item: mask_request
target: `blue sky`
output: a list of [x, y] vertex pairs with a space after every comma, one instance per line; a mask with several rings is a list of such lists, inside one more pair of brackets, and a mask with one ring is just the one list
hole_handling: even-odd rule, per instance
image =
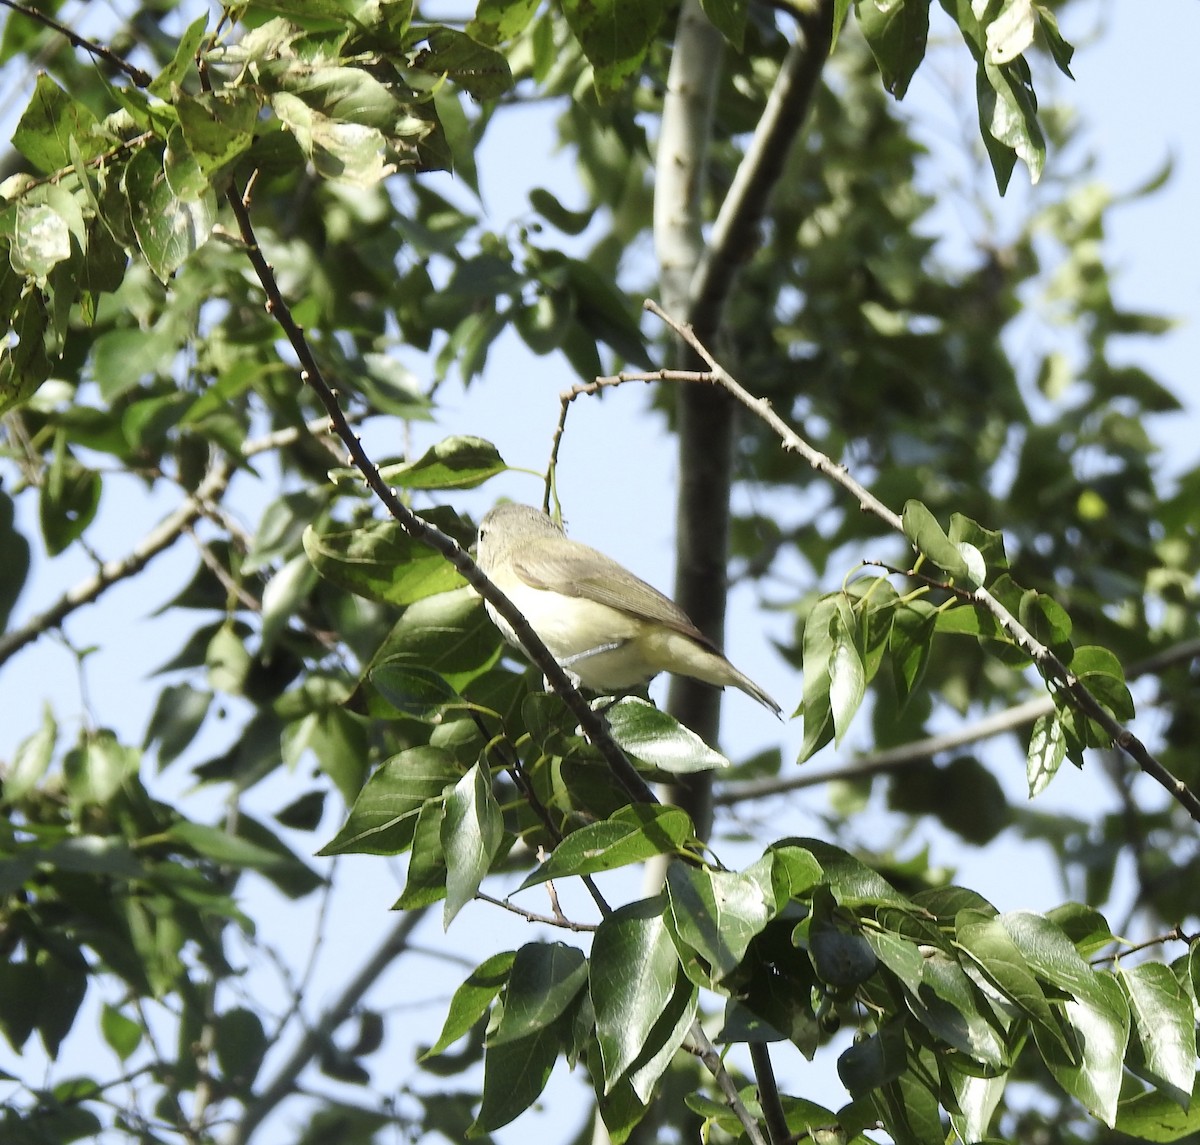
[[[1200, 5], [1193, 0], [1160, 0], [1152, 6], [1133, 3], [1076, 3], [1067, 10], [1063, 31], [1080, 45], [1073, 86], [1043, 67], [1036, 82], [1077, 102], [1086, 123], [1085, 143], [1096, 153], [1094, 175], [1118, 194], [1140, 185], [1170, 158], [1176, 166], [1167, 187], [1115, 214], [1107, 245], [1119, 272], [1117, 297], [1130, 308], [1175, 315], [1181, 325], [1158, 341], [1130, 340], [1124, 351], [1170, 386], [1189, 408], [1186, 415], [1153, 424], [1174, 472], [1200, 464], [1195, 426], [1200, 392], [1194, 366], [1200, 359], [1200, 263], [1195, 204], [1200, 202], [1200, 143], [1195, 124], [1200, 78], [1192, 57], [1200, 37]], [[605, 550], [665, 590], [671, 586], [674, 450], [640, 388], [628, 388], [601, 402], [579, 402], [571, 415], [559, 486], [576, 536]], [[170, 617], [150, 618], [197, 562], [186, 544], [158, 559], [152, 576], [119, 586], [67, 623], [75, 647], [98, 646], [82, 678], [92, 716], [130, 741], [139, 742], [159, 685], [148, 673], [172, 654], [189, 626]], [[465, 392], [452, 383], [443, 392], [436, 422], [410, 431], [415, 452], [450, 432], [490, 436], [511, 465], [544, 467], [562, 388], [574, 381], [562, 360], [533, 358], [510, 336], [494, 352], [485, 378]], [[497, 228], [526, 210], [526, 172], [576, 206], [575, 175], [566, 156], [557, 155], [545, 110], [520, 112], [498, 123], [480, 163], [485, 201]], [[396, 865], [354, 858], [339, 867], [339, 892], [331, 904], [315, 999], [327, 996], [392, 920]], [[43, 701], [51, 701], [70, 740], [85, 709], [72, 655], [51, 638], [0, 669], [0, 760], [38, 726]], [[1045, 908], [1064, 897], [1034, 855], [1010, 842], [999, 852], [968, 853], [929, 834], [936, 859], [961, 864], [961, 878], [1004, 908]], [[726, 650], [735, 662], [789, 708], [798, 700], [800, 681], [771, 648], [751, 590], [739, 587], [732, 601]], [[108, 557], [121, 555], [177, 502], [171, 490], [146, 491], [133, 481], [116, 480], [107, 490], [95, 534]], [[482, 933], [492, 950], [534, 938], [536, 931], [477, 904], [467, 909], [444, 941], [435, 922], [426, 925], [423, 941], [476, 960]], [[784, 760], [798, 754], [800, 726], [783, 728], [751, 700], [733, 692], [725, 705], [725, 747], [739, 758], [784, 739]], [[430, 1038], [459, 971], [431, 960], [416, 993], [412, 970], [384, 982], [379, 993], [397, 1007], [418, 1006], [410, 1023]], [[934, 140], [957, 115], [955, 66], [939, 59], [919, 73], [906, 103]], [[70, 553], [52, 562], [38, 561], [13, 619], [18, 623], [45, 606], [91, 570]], [[500, 495], [536, 502], [541, 484], [534, 478], [512, 473], [455, 503], [479, 513]], [[1091, 776], [1067, 768], [1041, 803], [1041, 810], [1096, 802]], [[275, 908], [268, 925], [303, 949], [314, 924], [312, 902]], [[575, 1118], [579, 1094], [560, 1066], [549, 1094], [554, 1137]], [[974, 218], [945, 210], [934, 215], [951, 255], [983, 237]], [[816, 831], [829, 795], [818, 789], [786, 802], [790, 830]], [[287, 776], [252, 795], [264, 814], [286, 802]], [[169, 798], [179, 798], [191, 785], [182, 764], [155, 781]], [[396, 427], [379, 425], [366, 440], [379, 454], [397, 451]], [[784, 1080], [813, 1093], [813, 1077], [784, 1055]], [[243, 486], [243, 523], [253, 529], [262, 503]], [[513, 1144], [529, 1136], [533, 1123], [524, 1119], [497, 1137]], [[197, 758], [222, 748], [230, 733], [217, 725]], [[1024, 777], [1015, 758], [1003, 779], [1019, 799]], [[286, 1140], [287, 1112], [263, 1141]], [[538, 155], [515, 172], [505, 154]], [[1020, 202], [1024, 171], [1016, 170], [1010, 195]], [[945, 179], [944, 168], [930, 168], [931, 187]], [[966, 50], [952, 47], [946, 55], [962, 63]], [[637, 527], [630, 522], [625, 506], [636, 506]], [[1048, 170], [1068, 158], [1050, 154]], [[403, 1048], [389, 1059], [404, 1068]], [[0, 1047], [0, 1069], [13, 1066]]]

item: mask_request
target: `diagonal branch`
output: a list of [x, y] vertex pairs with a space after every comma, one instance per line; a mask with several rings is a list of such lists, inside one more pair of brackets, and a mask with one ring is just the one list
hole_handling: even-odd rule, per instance
[[739, 267], [745, 262], [745, 252], [757, 246], [756, 231], [767, 210], [770, 194], [782, 175], [792, 142], [801, 132], [832, 43], [833, 0], [819, 0], [798, 15], [798, 34], [786, 54], [753, 135], [726, 194], [690, 284], [689, 319], [697, 328], [715, 330]]
[[352, 1014], [365, 994], [389, 966], [409, 945], [409, 939], [425, 914], [424, 907], [403, 914], [380, 945], [304, 1035], [276, 1072], [271, 1081], [251, 1100], [225, 1140], [226, 1145], [245, 1145], [258, 1127], [282, 1101], [294, 1092], [300, 1074], [325, 1048], [336, 1031]]
[[148, 88], [153, 78], [145, 71], [130, 63], [118, 54], [79, 35], [46, 13], [14, 0], [0, 0], [2, 4], [17, 13], [25, 16], [62, 35], [74, 47], [79, 48], [98, 58], [103, 59], [127, 75], [138, 88]]
[[0, 635], [0, 665], [44, 633], [60, 625], [64, 619], [79, 608], [95, 600], [111, 586], [138, 573], [157, 555], [170, 547], [194, 522], [205, 514], [207, 505], [220, 497], [232, 473], [232, 464], [222, 457], [214, 463], [200, 484], [187, 500], [159, 523], [125, 557], [104, 562], [95, 573], [70, 589], [49, 608], [33, 617], [22, 626]]
[[[156, 556], [167, 549], [201, 517], [216, 514], [215, 503], [221, 498], [235, 468], [228, 459], [221, 457], [213, 460], [206, 475], [188, 498], [153, 529], [124, 557], [104, 562], [96, 572], [70, 589], [51, 606], [33, 617], [19, 628], [0, 634], [0, 665], [43, 634], [57, 627], [77, 609], [94, 601], [110, 587], [137, 574]], [[293, 426], [244, 442], [240, 457], [247, 458], [280, 447], [297, 439], [301, 430]], [[325, 419], [320, 419], [304, 427], [311, 434], [322, 434], [328, 429]]]
[[[1085, 684], [1050, 649], [1039, 641], [984, 587], [963, 591], [963, 596], [991, 613], [1010, 638], [1033, 660], [1049, 683], [1066, 696], [1073, 707], [1103, 728], [1115, 745], [1133, 760], [1139, 768], [1163, 787], [1196, 821], [1200, 823], [1200, 797], [1170, 773], [1133, 732], [1109, 713]], [[654, 301], [646, 300], [645, 307], [668, 325], [709, 365], [713, 383], [719, 385], [774, 430], [787, 450], [796, 452], [856, 498], [864, 511], [874, 514], [903, 536], [902, 519], [855, 480], [844, 466], [839, 465], [807, 443], [779, 417], [765, 399], [756, 398], [741, 386], [717, 361], [697, 337], [691, 327], [669, 316]]]
[[326, 411], [331, 431], [340, 439], [368, 487], [407, 533], [444, 557], [474, 589], [506, 619], [529, 656], [567, 706], [634, 802], [657, 802], [655, 796], [612, 737], [601, 716], [587, 702], [517, 608], [479, 568], [466, 551], [454, 539], [416, 515], [384, 481], [378, 469], [351, 428], [335, 394], [324, 377], [301, 327], [295, 320], [283, 296], [271, 266], [258, 243], [249, 212], [248, 202], [231, 182], [225, 196], [236, 221], [245, 252], [266, 295], [266, 309], [278, 323], [299, 360], [301, 380], [311, 388]]

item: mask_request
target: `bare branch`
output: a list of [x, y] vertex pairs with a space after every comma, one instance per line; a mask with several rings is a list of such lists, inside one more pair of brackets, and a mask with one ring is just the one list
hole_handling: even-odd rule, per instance
[[849, 781], [894, 771], [1026, 725], [1054, 710], [1053, 700], [1047, 696], [1041, 696], [978, 721], [955, 732], [924, 738], [901, 746], [867, 754], [849, 763], [821, 769], [808, 769], [792, 775], [727, 784], [717, 789], [713, 799], [716, 805], [726, 806], [841, 780]]
[[70, 589], [49, 608], [33, 617], [21, 627], [0, 635], [0, 665], [41, 635], [61, 624], [64, 619], [78, 608], [95, 600], [112, 585], [141, 571], [152, 558], [172, 545], [206, 510], [205, 505], [220, 496], [232, 474], [232, 465], [223, 457], [215, 462], [193, 494], [140, 541], [129, 554], [122, 558], [105, 562], [94, 574]]
[[[49, 608], [36, 615], [19, 628], [0, 634], [0, 665], [44, 633], [58, 626], [77, 609], [95, 600], [111, 586], [140, 572], [151, 559], [168, 548], [201, 517], [219, 515], [216, 505], [233, 473], [233, 466], [228, 459], [214, 457], [205, 476], [184, 503], [166, 517], [139, 542], [126, 557], [103, 562], [95, 573], [70, 589]], [[296, 440], [302, 431], [299, 427], [290, 427], [243, 443], [241, 457], [250, 457]], [[321, 418], [304, 427], [314, 436], [328, 432], [327, 419]]]
[[293, 1092], [300, 1074], [328, 1043], [334, 1033], [351, 1015], [365, 994], [394, 960], [408, 948], [411, 935], [424, 916], [425, 907], [408, 911], [402, 915], [385, 939], [313, 1025], [308, 1029], [269, 1083], [248, 1104], [242, 1117], [234, 1126], [226, 1141], [226, 1145], [246, 1145], [259, 1125], [287, 1097]]
[[552, 915], [541, 914], [519, 906], [506, 899], [501, 899], [477, 890], [475, 898], [506, 910], [532, 923], [540, 923], [576, 932], [595, 932], [598, 928], [597, 924], [574, 922], [559, 911]]
[[578, 720], [591, 742], [597, 747], [632, 800], [639, 802], [657, 802], [655, 796], [612, 738], [603, 721], [573, 684], [521, 613], [479, 568], [466, 551], [453, 539], [413, 513], [387, 485], [356, 434], [352, 430], [334, 392], [324, 378], [301, 327], [295, 321], [254, 232], [247, 201], [232, 183], [225, 194], [236, 221], [246, 254], [266, 295], [266, 309], [281, 327], [299, 361], [301, 378], [314, 392], [329, 417], [331, 429], [344, 444], [352, 462], [381, 503], [412, 537], [441, 554], [488, 603], [510, 624], [526, 652]]
[[[963, 596], [992, 614], [1009, 637], [1033, 660], [1049, 683], [1068, 699], [1073, 707], [1103, 728], [1113, 743], [1163, 788], [1196, 820], [1200, 823], [1200, 797], [1169, 772], [1132, 731], [1112, 716], [1078, 677], [1046, 646], [1036, 639], [987, 589], [981, 586], [971, 590], [954, 589]], [[763, 421], [779, 436], [785, 449], [796, 452], [854, 496], [864, 511], [872, 513], [894, 530], [904, 536], [902, 519], [851, 476], [845, 466], [839, 465], [807, 443], [778, 416], [766, 400], [754, 397], [723, 368], [697, 337], [691, 326], [674, 319], [650, 299], [643, 305], [669, 326], [709, 365], [714, 381]], [[694, 380], [694, 373], [688, 372], [682, 380]]]
[[116, 53], [79, 35], [47, 14], [27, 6], [14, 0], [0, 0], [6, 7], [19, 14], [27, 17], [60, 34], [73, 46], [81, 49], [98, 58], [103, 59], [127, 75], [138, 88], [147, 88], [153, 80], [148, 73], [132, 64]]

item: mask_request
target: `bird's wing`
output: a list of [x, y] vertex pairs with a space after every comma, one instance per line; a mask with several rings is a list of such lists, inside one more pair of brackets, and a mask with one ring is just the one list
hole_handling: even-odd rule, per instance
[[578, 543], [565, 556], [557, 544], [544, 544], [540, 538], [531, 538], [514, 557], [513, 566], [520, 579], [529, 586], [579, 598], [592, 600], [637, 618], [665, 625], [715, 651], [715, 647], [676, 604], [652, 586], [641, 580], [603, 553]]

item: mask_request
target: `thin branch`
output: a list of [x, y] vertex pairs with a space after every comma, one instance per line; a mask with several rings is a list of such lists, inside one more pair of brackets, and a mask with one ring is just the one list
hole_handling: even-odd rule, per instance
[[[96, 599], [110, 587], [140, 572], [154, 557], [168, 548], [201, 517], [215, 515], [214, 507], [232, 476], [234, 467], [228, 459], [221, 457], [213, 460], [206, 475], [184, 503], [166, 517], [139, 542], [127, 556], [102, 563], [95, 573], [71, 588], [50, 607], [32, 618], [19, 628], [0, 634], [0, 666], [27, 645], [46, 632], [58, 627], [73, 612]], [[271, 450], [296, 439], [301, 431], [297, 426], [245, 441], [240, 456], [246, 458]], [[322, 418], [308, 424], [307, 430], [314, 435], [328, 432], [327, 420]]]
[[21, 627], [0, 635], [0, 665], [44, 633], [60, 625], [65, 618], [82, 606], [95, 600], [109, 587], [141, 571], [153, 557], [171, 546], [185, 530], [204, 514], [206, 504], [220, 496], [232, 475], [232, 465], [222, 457], [215, 462], [193, 494], [140, 541], [129, 554], [122, 558], [106, 562], [92, 575], [70, 589], [49, 608], [33, 617]]
[[720, 1055], [698, 1021], [693, 1024], [688, 1036], [692, 1041], [691, 1049], [713, 1077], [731, 1109], [736, 1115], [752, 1145], [768, 1145], [757, 1122], [749, 1113], [742, 1101], [735, 1082], [726, 1069]]
[[542, 914], [519, 906], [506, 899], [501, 899], [478, 890], [475, 898], [508, 911], [532, 923], [540, 923], [576, 932], [594, 932], [599, 928], [597, 924], [575, 922], [559, 912], [553, 915]]
[[386, 938], [322, 1014], [314, 1026], [308, 1029], [270, 1081], [248, 1104], [226, 1140], [226, 1145], [246, 1145], [257, 1128], [295, 1088], [300, 1074], [329, 1042], [335, 1032], [351, 1015], [365, 994], [394, 960], [408, 948], [410, 936], [424, 916], [425, 908], [418, 908], [403, 914]]
[[1053, 699], [1043, 695], [980, 720], [955, 732], [923, 738], [897, 747], [866, 754], [849, 763], [821, 769], [808, 769], [796, 774], [727, 784], [718, 788], [714, 796], [715, 805], [726, 806], [842, 780], [850, 781], [894, 771], [1026, 725], [1054, 710]]
[[234, 216], [248, 257], [267, 297], [266, 307], [283, 331], [299, 361], [301, 379], [312, 389], [328, 415], [332, 431], [339, 437], [369, 488], [408, 534], [444, 557], [483, 598], [509, 623], [525, 651], [578, 721], [589, 739], [597, 748], [634, 802], [657, 802], [655, 796], [611, 736], [600, 715], [595, 712], [548, 650], [520, 611], [502, 593], [455, 540], [416, 515], [383, 480], [378, 469], [351, 428], [332, 388], [326, 381], [303, 332], [292, 315], [275, 278], [273, 269], [260, 248], [249, 214], [248, 203], [232, 182], [225, 195]]
[[79, 35], [47, 14], [27, 6], [14, 0], [0, 0], [2, 4], [17, 13], [25, 16], [62, 35], [70, 44], [106, 61], [127, 75], [138, 88], [147, 88], [153, 79], [148, 73], [132, 64], [116, 53]]
[[[1128, 728], [1112, 716], [1100, 703], [1089, 689], [1051, 650], [1035, 638], [985, 587], [963, 592], [964, 597], [992, 614], [1009, 637], [1032, 659], [1051, 685], [1056, 684], [1060, 695], [1065, 695], [1077, 710], [1100, 725], [1115, 744], [1147, 774], [1164, 788], [1196, 821], [1200, 823], [1200, 796], [1171, 774]], [[839, 465], [807, 443], [776, 414], [767, 400], [753, 397], [717, 361], [697, 337], [691, 327], [671, 317], [650, 299], [643, 306], [662, 320], [708, 364], [714, 381], [774, 430], [786, 449], [801, 454], [810, 464], [853, 495], [863, 510], [873, 514], [904, 536], [902, 519], [855, 480], [844, 466]]]

